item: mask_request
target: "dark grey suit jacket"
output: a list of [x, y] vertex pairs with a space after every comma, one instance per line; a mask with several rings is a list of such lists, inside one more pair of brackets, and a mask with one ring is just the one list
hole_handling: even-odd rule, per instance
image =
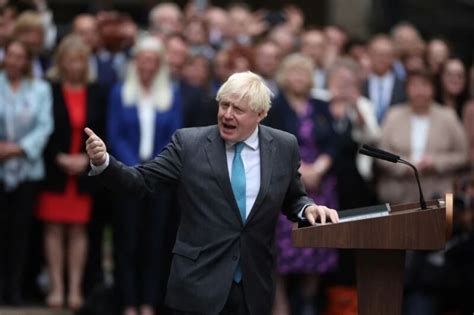
[[[390, 106], [396, 105], [406, 101], [405, 83], [395, 76], [394, 84], [392, 89], [392, 93], [390, 97], [389, 107]], [[369, 90], [369, 80], [367, 80], [363, 83], [362, 90], [362, 94], [366, 97], [370, 99]]]
[[305, 193], [298, 170], [300, 161], [297, 141], [295, 137], [287, 133], [261, 125], [259, 129], [259, 138], [261, 161], [261, 187], [253, 207], [245, 223], [243, 223], [232, 191], [228, 172], [224, 142], [220, 136], [217, 126], [183, 129], [177, 131], [169, 144], [155, 159], [140, 166], [128, 167], [112, 158], [109, 166], [100, 176], [107, 186], [116, 190], [137, 195], [153, 192], [156, 183], [166, 181], [177, 185], [178, 204], [181, 218], [176, 241], [173, 251], [173, 258], [165, 303], [171, 308], [203, 314], [218, 314], [224, 306], [233, 280], [233, 275], [240, 258], [243, 276], [242, 285], [250, 314], [261, 315], [270, 314], [274, 292], [274, 273], [275, 261], [274, 238], [278, 214], [281, 209], [291, 221], [298, 220], [297, 214], [305, 205], [313, 202]]

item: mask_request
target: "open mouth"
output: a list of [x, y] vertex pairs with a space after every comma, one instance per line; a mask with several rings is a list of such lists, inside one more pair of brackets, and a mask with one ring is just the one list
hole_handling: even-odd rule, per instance
[[222, 125], [222, 127], [225, 129], [223, 130], [229, 131], [237, 129], [235, 128], [237, 127], [223, 122]]

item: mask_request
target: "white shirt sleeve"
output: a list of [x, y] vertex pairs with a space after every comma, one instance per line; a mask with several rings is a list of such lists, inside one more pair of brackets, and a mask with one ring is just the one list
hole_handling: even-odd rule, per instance
[[90, 176], [95, 176], [101, 174], [108, 166], [110, 162], [110, 158], [108, 153], [106, 153], [106, 158], [105, 162], [101, 165], [97, 166], [93, 164], [90, 162], [91, 169], [89, 173], [87, 174]]

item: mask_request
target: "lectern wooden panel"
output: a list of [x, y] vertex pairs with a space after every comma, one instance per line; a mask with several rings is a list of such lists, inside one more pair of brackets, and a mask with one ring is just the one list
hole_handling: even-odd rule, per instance
[[403, 289], [403, 280], [405, 253], [406, 249], [415, 250], [434, 250], [443, 248], [450, 233], [452, 221], [452, 194], [447, 194], [445, 200], [434, 200], [428, 202], [428, 209], [421, 210], [418, 203], [394, 206], [386, 213], [373, 217], [358, 219], [357, 217], [341, 223], [301, 227], [295, 225], [292, 234], [294, 245], [298, 247], [323, 247], [349, 249], [356, 249], [358, 303], [359, 315], [400, 315]]

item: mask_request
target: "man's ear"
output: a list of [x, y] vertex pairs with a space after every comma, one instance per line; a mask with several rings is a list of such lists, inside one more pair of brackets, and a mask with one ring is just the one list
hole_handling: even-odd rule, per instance
[[259, 122], [264, 119], [267, 115], [267, 112], [262, 110], [263, 111], [261, 111], [257, 114], [259, 119]]

